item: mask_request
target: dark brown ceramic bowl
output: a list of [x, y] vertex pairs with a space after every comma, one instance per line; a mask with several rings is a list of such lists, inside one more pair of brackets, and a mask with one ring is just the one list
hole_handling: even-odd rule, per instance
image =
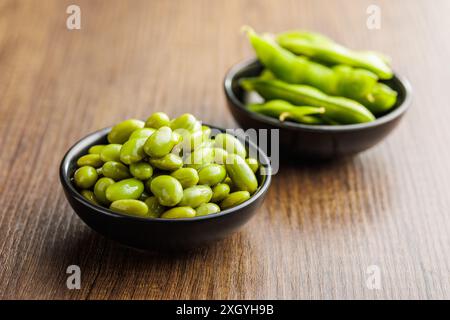
[[397, 75], [385, 83], [398, 92], [397, 104], [386, 114], [369, 123], [346, 125], [308, 125], [287, 121], [281, 122], [273, 118], [248, 111], [245, 107], [245, 102], [248, 98], [248, 94], [238, 84], [240, 78], [258, 76], [264, 67], [254, 58], [237, 64], [230, 69], [224, 80], [224, 88], [229, 109], [236, 120], [244, 129], [253, 128], [279, 129], [280, 139], [280, 150], [284, 153], [292, 153], [305, 158], [313, 158], [330, 159], [358, 153], [374, 146], [386, 137], [398, 124], [409, 107], [411, 100], [411, 89], [408, 81]]
[[[148, 250], [182, 250], [205, 245], [222, 238], [238, 230], [243, 225], [255, 214], [262, 203], [271, 182], [271, 169], [268, 158], [261, 149], [251, 142], [247, 141], [249, 152], [255, 152], [262, 165], [262, 169], [266, 174], [258, 173], [259, 187], [249, 200], [237, 206], [222, 211], [216, 214], [185, 219], [151, 219], [136, 217], [118, 213], [101, 206], [95, 205], [87, 201], [79, 192], [71, 179], [76, 168], [76, 162], [79, 157], [87, 153], [90, 146], [107, 143], [106, 137], [111, 128], [106, 128], [86, 136], [71, 147], [64, 157], [60, 165], [60, 180], [67, 199], [77, 215], [90, 227], [106, 237], [132, 247]], [[225, 130], [209, 126], [212, 128], [223, 132]]]

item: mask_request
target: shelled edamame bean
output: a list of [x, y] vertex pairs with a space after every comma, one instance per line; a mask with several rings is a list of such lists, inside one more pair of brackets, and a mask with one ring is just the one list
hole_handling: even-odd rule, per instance
[[[133, 119], [126, 120], [114, 126], [106, 138], [108, 143], [91, 146], [86, 154], [77, 159], [77, 168], [73, 176], [73, 181], [83, 197], [92, 204], [102, 206], [122, 214], [148, 218], [164, 218], [168, 219], [189, 218], [214, 214], [242, 203], [247, 200], [256, 192], [258, 185], [257, 174], [259, 167], [257, 159], [247, 157], [248, 153], [242, 141], [227, 133], [220, 133], [212, 138], [210, 128], [205, 126], [191, 114], [184, 114], [172, 120], [164, 112], [157, 112], [148, 117], [146, 122]], [[319, 108], [313, 108], [306, 114], [316, 114]]]

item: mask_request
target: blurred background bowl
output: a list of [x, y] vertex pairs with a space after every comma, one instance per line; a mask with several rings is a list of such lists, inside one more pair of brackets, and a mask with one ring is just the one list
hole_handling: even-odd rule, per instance
[[409, 107], [411, 99], [411, 89], [408, 81], [396, 74], [391, 80], [383, 82], [398, 92], [397, 104], [387, 113], [372, 122], [347, 125], [313, 125], [301, 124], [289, 121], [281, 122], [277, 119], [249, 111], [245, 106], [250, 99], [250, 94], [239, 86], [239, 79], [247, 77], [254, 77], [259, 75], [264, 68], [257, 59], [251, 59], [239, 63], [233, 66], [226, 75], [224, 81], [224, 88], [229, 109], [237, 122], [245, 129], [253, 128], [258, 129], [279, 129], [280, 138], [279, 142], [281, 153], [292, 153], [300, 157], [318, 159], [329, 159], [356, 154], [372, 147], [384, 139], [398, 124]]

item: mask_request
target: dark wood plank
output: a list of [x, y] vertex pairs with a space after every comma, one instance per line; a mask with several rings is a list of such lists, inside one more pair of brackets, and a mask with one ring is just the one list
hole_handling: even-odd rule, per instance
[[[195, 1], [77, 1], [82, 11], [82, 30], [69, 32], [65, 26], [67, 1], [27, 1], [1, 0], [0, 8], [0, 298], [137, 299], [217, 298], [222, 299], [259, 298], [450, 298], [450, 207], [449, 94], [450, 73], [448, 66], [450, 43], [448, 39], [450, 2], [446, 1], [338, 1]], [[163, 110], [172, 115], [189, 112], [199, 115], [204, 121], [226, 127], [237, 126], [226, 109], [222, 89], [222, 79], [227, 69], [236, 62], [253, 54], [239, 30], [242, 24], [249, 24], [259, 31], [279, 31], [292, 28], [304, 28], [320, 31], [352, 47], [374, 49], [390, 54], [396, 70], [410, 79], [414, 88], [413, 107], [399, 128], [382, 144], [354, 158], [326, 164], [299, 164], [295, 159], [285, 160], [258, 215], [238, 233], [209, 247], [176, 256], [149, 254], [122, 247], [95, 234], [75, 216], [64, 197], [57, 176], [58, 164], [67, 148], [87, 133], [127, 117], [144, 118], [153, 111]], [[66, 267], [72, 264], [80, 265], [82, 273], [82, 289], [73, 291], [66, 288]], [[369, 30], [366, 26], [366, 9], [373, 2], [382, 9], [381, 30]], [[369, 290], [365, 284], [369, 265], [379, 265], [381, 272], [381, 290]]]

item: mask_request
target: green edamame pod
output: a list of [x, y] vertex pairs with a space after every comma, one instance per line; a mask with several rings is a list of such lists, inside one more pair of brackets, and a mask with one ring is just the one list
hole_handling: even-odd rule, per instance
[[272, 117], [277, 118], [281, 121], [287, 120], [292, 120], [296, 122], [303, 123], [305, 116], [312, 115], [319, 115], [325, 113], [325, 108], [305, 106], [295, 106], [288, 102], [283, 100], [272, 100], [265, 103], [259, 104], [251, 104], [246, 107], [251, 111]]
[[147, 180], [151, 178], [153, 174], [153, 170], [152, 166], [148, 163], [144, 162], [137, 162], [139, 163], [134, 163], [130, 165], [129, 169], [131, 174], [136, 178], [140, 180]]
[[386, 85], [382, 83], [378, 83], [374, 88], [370, 94], [365, 97], [365, 101], [362, 102], [366, 107], [376, 114], [384, 113], [390, 109], [394, 106], [397, 100], [397, 92]]
[[178, 169], [182, 167], [183, 165], [183, 161], [179, 156], [172, 153], [170, 153], [160, 158], [156, 158], [152, 159], [149, 160], [150, 164], [155, 167], [162, 170], [173, 171]]
[[152, 179], [150, 187], [151, 187], [151, 191], [157, 198], [159, 203], [164, 206], [174, 206], [178, 204], [182, 200], [183, 196], [183, 189], [179, 181], [171, 176], [165, 175], [161, 175], [153, 179]]
[[99, 205], [96, 198], [94, 194], [91, 190], [83, 190], [79, 193], [81, 193], [81, 195], [91, 203], [97, 205]]
[[152, 128], [141, 128], [134, 131], [133, 132], [130, 136], [128, 140], [137, 139], [147, 138], [153, 134], [156, 130]]
[[288, 50], [298, 55], [305, 55], [320, 61], [332, 64], [342, 64], [369, 70], [376, 74], [381, 79], [392, 79], [393, 73], [385, 58], [379, 54], [374, 52], [360, 52], [351, 50], [320, 34], [304, 31], [290, 31], [279, 34], [276, 39], [279, 45]]
[[196, 212], [193, 208], [189, 207], [177, 207], [170, 209], [162, 214], [161, 218], [171, 219], [182, 218], [191, 218], [195, 217], [196, 213]]
[[103, 162], [114, 161], [120, 161], [120, 153], [122, 146], [121, 144], [110, 144], [103, 147], [100, 153], [100, 157]]
[[223, 165], [215, 164], [210, 164], [205, 166], [198, 171], [199, 180], [198, 184], [204, 185], [213, 186], [223, 181], [226, 177], [227, 173], [225, 168]]
[[147, 205], [143, 202], [139, 200], [131, 199], [123, 199], [121, 200], [117, 200], [111, 203], [110, 208], [112, 210], [116, 212], [142, 217], [148, 217], [148, 209]]
[[236, 192], [230, 193], [220, 204], [221, 209], [224, 210], [238, 205], [250, 199], [250, 193], [247, 191], [238, 191]]
[[215, 136], [215, 147], [217, 148], [221, 148], [225, 150], [229, 153], [233, 153], [238, 155], [244, 158], [246, 157], [246, 151], [244, 145], [235, 137], [229, 134], [225, 133], [221, 133]]
[[171, 176], [178, 180], [181, 184], [184, 189], [190, 187], [194, 186], [198, 183], [199, 179], [198, 171], [192, 168], [181, 168], [171, 173]]
[[211, 200], [212, 195], [212, 191], [209, 186], [197, 185], [198, 186], [189, 187], [183, 191], [183, 197], [178, 206], [186, 206], [196, 208], [202, 204], [207, 203]]
[[129, 165], [140, 161], [145, 157], [144, 146], [147, 140], [147, 138], [142, 138], [138, 139], [131, 139], [127, 141], [123, 144], [121, 149], [120, 152], [120, 160], [124, 163]]
[[170, 119], [166, 113], [162, 112], [157, 112], [153, 114], [146, 120], [145, 127], [150, 128], [158, 129], [164, 126], [169, 126], [170, 124]]
[[227, 197], [230, 192], [230, 187], [228, 184], [224, 183], [220, 183], [213, 187], [212, 191], [214, 192], [210, 201], [216, 203], [221, 201]]
[[114, 184], [115, 182], [113, 179], [105, 177], [101, 177], [96, 183], [94, 187], [94, 192], [95, 196], [100, 203], [104, 205], [109, 205], [110, 201], [106, 198], [106, 189], [110, 186]]
[[156, 158], [160, 158], [171, 152], [173, 148], [177, 143], [173, 136], [172, 129], [166, 126], [160, 128], [148, 138], [144, 145], [144, 149], [145, 153], [152, 157]]
[[338, 66], [338, 68], [330, 68], [324, 65], [311, 61], [305, 57], [300, 57], [283, 48], [270, 39], [258, 36], [253, 30], [248, 30], [248, 36], [253, 47], [258, 57], [262, 64], [274, 73], [276, 77], [290, 83], [311, 85], [318, 88], [328, 94], [333, 95], [341, 95], [354, 99], [369, 93], [370, 91], [377, 82], [378, 78], [375, 74], [367, 70], [361, 69], [357, 69], [347, 66]]
[[106, 188], [106, 199], [112, 202], [117, 200], [128, 199], [139, 199], [139, 198], [144, 190], [144, 186], [143, 182], [139, 180], [134, 178], [122, 180], [111, 185]]
[[99, 154], [99, 156], [102, 150], [104, 146], [105, 148], [105, 145], [93, 145], [95, 146], [90, 147], [88, 151], [89, 154]]
[[202, 216], [216, 213], [220, 212], [220, 208], [217, 204], [211, 203], [204, 203], [195, 209], [196, 213], [196, 216]]
[[143, 128], [145, 124], [142, 120], [130, 119], [119, 123], [112, 128], [107, 137], [109, 143], [114, 144], [122, 144], [126, 142], [134, 131], [140, 128]]
[[110, 178], [116, 181], [122, 180], [130, 177], [130, 173], [128, 168], [123, 164], [119, 162], [113, 161], [108, 161], [103, 165], [102, 170], [102, 174], [106, 177]]
[[244, 191], [248, 191], [251, 195], [255, 192], [258, 187], [258, 183], [255, 175], [251, 169], [243, 158], [237, 155], [233, 154], [229, 154], [226, 160], [226, 170], [229, 176], [238, 189]]
[[84, 189], [88, 189], [93, 186], [96, 182], [98, 178], [98, 176], [97, 172], [95, 168], [91, 166], [83, 166], [75, 171], [74, 175], [74, 179], [75, 183], [79, 188]]
[[[381, 91], [376, 89], [378, 78], [373, 72], [363, 69], [354, 68], [347, 65], [338, 65], [331, 68], [309, 60], [305, 57], [299, 57], [281, 47], [273, 41], [257, 35], [254, 31], [250, 30], [248, 33], [249, 38], [261, 63], [273, 72], [277, 78], [292, 84], [306, 84], [317, 88], [327, 94], [334, 96], [343, 96], [357, 101], [370, 108], [374, 105], [376, 109], [380, 105], [392, 100], [382, 97], [378, 97], [379, 101], [374, 99], [372, 92], [377, 91], [382, 95]], [[369, 99], [373, 99], [371, 105], [366, 105]]]
[[152, 197], [148, 197], [145, 201], [146, 206], [147, 204], [148, 210], [148, 215], [151, 217], [155, 218], [159, 218], [161, 215], [166, 209], [165, 207], [160, 204], [155, 196], [150, 196]]
[[280, 99], [287, 101], [295, 105], [307, 105], [325, 108], [325, 115], [331, 119], [343, 124], [348, 124], [370, 122], [376, 119], [369, 110], [357, 102], [343, 97], [337, 97], [329, 96], [317, 89], [309, 86], [289, 84], [279, 80], [267, 80], [256, 78], [241, 79], [240, 83], [245, 90], [255, 90], [267, 100]]
[[79, 167], [86, 166], [86, 165], [91, 166], [95, 168], [98, 168], [102, 166], [103, 165], [103, 161], [101, 159], [99, 154], [88, 154], [81, 157], [77, 160], [77, 164]]

